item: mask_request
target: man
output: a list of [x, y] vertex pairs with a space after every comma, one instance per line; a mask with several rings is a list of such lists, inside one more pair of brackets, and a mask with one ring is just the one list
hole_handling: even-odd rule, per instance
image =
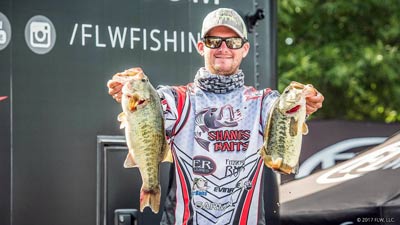
[[[168, 192], [161, 224], [266, 224], [263, 206], [262, 189], [267, 188], [269, 184], [262, 184], [263, 162], [260, 156], [259, 151], [263, 143], [263, 133], [267, 115], [274, 101], [279, 96], [279, 92], [266, 89], [259, 91], [251, 87], [244, 86], [244, 74], [240, 69], [241, 60], [248, 54], [250, 45], [247, 39], [247, 33], [245, 23], [235, 10], [224, 8], [220, 8], [208, 14], [204, 19], [201, 34], [202, 40], [197, 43], [198, 51], [204, 58], [205, 65], [197, 71], [194, 82], [185, 86], [173, 87], [163, 87], [158, 89], [164, 111], [166, 135], [171, 147], [174, 159], [172, 177]], [[309, 115], [321, 108], [324, 98], [320, 93], [316, 95], [307, 97], [307, 114]], [[122, 84], [115, 80], [109, 80], [108, 85], [110, 95], [119, 102], [121, 98], [121, 90]], [[140, 70], [138, 67], [131, 70]]]

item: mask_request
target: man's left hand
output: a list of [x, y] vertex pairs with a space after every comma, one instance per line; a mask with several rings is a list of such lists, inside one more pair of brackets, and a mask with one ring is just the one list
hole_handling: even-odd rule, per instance
[[324, 100], [324, 96], [314, 88], [315, 92], [310, 92], [310, 93], [306, 95], [306, 114], [309, 115], [310, 115], [315, 112], [319, 109], [322, 108], [322, 104]]

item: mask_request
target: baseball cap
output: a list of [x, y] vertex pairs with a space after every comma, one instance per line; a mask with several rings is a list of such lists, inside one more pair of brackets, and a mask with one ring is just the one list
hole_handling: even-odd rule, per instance
[[229, 28], [235, 31], [240, 37], [246, 39], [247, 41], [247, 31], [246, 26], [242, 18], [235, 10], [228, 8], [219, 8], [211, 12], [205, 17], [203, 21], [201, 33], [201, 37], [205, 37], [206, 34], [212, 29], [218, 26], [224, 26]]

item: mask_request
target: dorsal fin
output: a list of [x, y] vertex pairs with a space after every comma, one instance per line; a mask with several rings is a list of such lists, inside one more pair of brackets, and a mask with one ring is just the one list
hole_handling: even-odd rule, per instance
[[134, 158], [133, 154], [130, 151], [127, 155], [127, 156], [124, 163], [124, 168], [127, 168], [138, 167], [138, 166], [135, 161]]
[[309, 131], [307, 124], [304, 122], [302, 128], [302, 133], [303, 135], [307, 135]]

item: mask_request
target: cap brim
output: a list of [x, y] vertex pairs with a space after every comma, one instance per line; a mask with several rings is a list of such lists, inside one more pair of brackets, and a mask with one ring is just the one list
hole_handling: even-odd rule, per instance
[[210, 27], [206, 30], [205, 31], [202, 37], [205, 37], [209, 31], [216, 27], [222, 26], [230, 28], [232, 30], [240, 36], [241, 38], [246, 39], [247, 39], [239, 30], [232, 26], [224, 24], [217, 24], [219, 25], [215, 25]]

